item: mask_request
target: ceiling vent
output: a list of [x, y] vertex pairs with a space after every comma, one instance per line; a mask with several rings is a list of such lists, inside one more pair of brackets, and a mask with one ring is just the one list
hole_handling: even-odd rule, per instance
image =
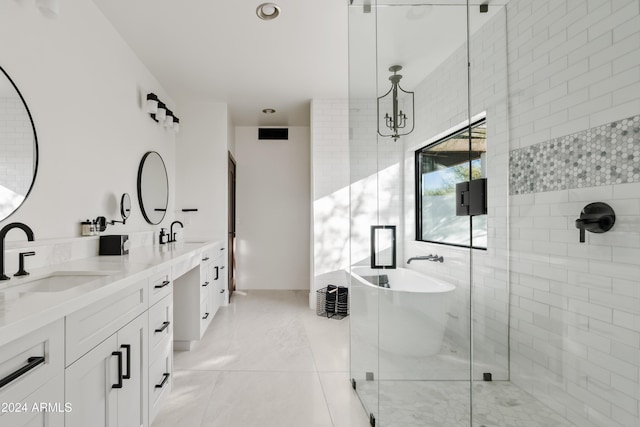
[[288, 128], [258, 128], [258, 140], [288, 140]]

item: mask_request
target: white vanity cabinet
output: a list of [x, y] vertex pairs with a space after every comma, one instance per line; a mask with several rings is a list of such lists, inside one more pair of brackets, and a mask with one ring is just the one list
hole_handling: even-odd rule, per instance
[[197, 266], [193, 268], [174, 280], [174, 317], [175, 321], [174, 334], [174, 348], [181, 350], [190, 350], [195, 342], [200, 340], [211, 322], [220, 304], [216, 294], [220, 290], [215, 288], [219, 282], [219, 269], [215, 269], [217, 258], [220, 252], [220, 245], [213, 245], [203, 249]]
[[[45, 313], [49, 318], [40, 318], [41, 310], [38, 298], [23, 300], [27, 313], [22, 324], [17, 321], [3, 323], [0, 315], [0, 336], [7, 339], [0, 347], [0, 406], [0, 427], [149, 427], [162, 407], [172, 388], [173, 374], [173, 350], [182, 339], [189, 343], [201, 338], [221, 302], [214, 293], [220, 290], [220, 242], [189, 249], [188, 245], [171, 248], [148, 249], [140, 255], [140, 261], [130, 260], [131, 265], [111, 281], [101, 279], [85, 293], [70, 294], [70, 299], [61, 298]], [[10, 336], [20, 337], [9, 341]]]
[[157, 277], [152, 277], [128, 284], [123, 289], [116, 293], [67, 316], [65, 327], [66, 331], [67, 367], [65, 374], [65, 399], [74, 409], [65, 416], [66, 427], [108, 427], [148, 427], [148, 390], [147, 381], [149, 352], [148, 321], [149, 288]]
[[148, 398], [147, 377], [148, 355], [148, 320], [146, 311], [65, 369], [65, 399], [71, 405], [73, 410], [65, 415], [65, 427], [135, 427], [148, 426]]
[[225, 255], [219, 250], [211, 265], [211, 273], [213, 286], [211, 290], [211, 304], [214, 315], [222, 305], [226, 303], [226, 294], [227, 290], [226, 281]]
[[0, 347], [0, 426], [23, 427], [23, 426], [64, 427], [64, 390], [63, 386], [64, 358], [64, 323], [61, 319], [53, 323]]
[[168, 295], [149, 308], [149, 374], [147, 388], [148, 386], [149, 406], [149, 425], [151, 425], [172, 387], [173, 337], [173, 295]]

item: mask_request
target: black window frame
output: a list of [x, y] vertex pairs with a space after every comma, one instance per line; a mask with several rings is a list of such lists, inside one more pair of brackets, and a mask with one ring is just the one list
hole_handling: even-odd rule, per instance
[[[481, 124], [486, 124], [487, 118], [483, 117], [471, 123], [457, 128], [446, 134], [442, 137], [415, 150], [414, 153], [414, 183], [415, 190], [414, 194], [415, 202], [415, 238], [417, 242], [429, 243], [462, 248], [481, 250], [486, 251], [488, 247], [480, 247], [469, 245], [444, 242], [440, 241], [426, 240], [422, 239], [422, 181], [419, 158], [422, 151], [429, 148], [437, 145], [447, 140], [456, 135], [468, 132], [471, 136], [471, 130]], [[473, 229], [473, 216], [469, 216], [469, 230], [472, 235]], [[471, 168], [471, 160], [470, 156], [471, 150], [471, 141], [469, 141], [469, 168]]]

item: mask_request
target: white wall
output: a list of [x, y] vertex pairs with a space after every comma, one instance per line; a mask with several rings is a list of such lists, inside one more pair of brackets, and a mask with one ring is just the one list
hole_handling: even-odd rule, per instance
[[235, 144], [237, 167], [237, 289], [310, 289], [310, 208], [311, 204], [310, 183], [310, 131], [308, 127], [290, 127], [288, 141], [259, 141], [257, 127], [235, 127]]
[[[125, 226], [119, 225], [107, 228], [109, 233], [125, 233], [158, 229], [144, 222], [138, 205], [136, 186], [138, 165], [145, 152], [153, 150], [162, 154], [168, 169], [170, 192], [168, 212], [163, 224], [167, 225], [173, 217], [175, 187], [174, 152], [174, 132], [165, 130], [150, 119], [143, 109], [142, 98], [149, 92], [155, 92], [181, 117], [180, 111], [149, 71], [135, 55], [91, 1], [79, 0], [61, 0], [61, 14], [53, 21], [43, 17], [36, 11], [33, 0], [0, 2], [0, 51], [1, 65], [16, 83], [28, 105], [34, 120], [39, 142], [39, 169], [32, 192], [21, 208], [1, 225], [18, 220], [32, 227], [37, 240], [79, 236], [79, 221], [103, 215], [110, 219], [119, 219], [118, 203], [122, 193], [127, 192], [131, 195], [133, 207], [131, 218]], [[9, 240], [25, 240], [21, 233], [11, 232]]]
[[344, 99], [314, 99], [311, 104], [311, 142], [313, 207], [312, 212], [312, 232], [313, 284], [310, 297], [310, 305], [315, 308], [315, 291], [330, 284], [344, 286], [348, 284], [344, 269], [349, 267], [349, 169], [349, 120], [348, 101]]
[[[177, 176], [176, 183], [177, 192], [176, 199], [177, 216], [186, 227], [180, 231], [186, 240], [200, 241], [207, 240], [221, 240], [226, 242], [228, 223], [228, 188], [227, 184], [228, 134], [228, 112], [226, 103], [182, 101], [180, 105], [181, 115], [181, 131], [177, 138], [176, 163]], [[183, 213], [181, 209], [197, 208], [197, 212]]]

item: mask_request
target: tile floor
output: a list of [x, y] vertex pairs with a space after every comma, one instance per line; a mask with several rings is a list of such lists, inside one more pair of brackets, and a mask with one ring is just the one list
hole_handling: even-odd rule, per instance
[[308, 293], [303, 291], [251, 291], [235, 293], [229, 306], [220, 309], [200, 343], [191, 352], [174, 352], [174, 385], [168, 400], [151, 427], [369, 427], [368, 419], [349, 382], [349, 318], [336, 320], [319, 317], [308, 306]]

